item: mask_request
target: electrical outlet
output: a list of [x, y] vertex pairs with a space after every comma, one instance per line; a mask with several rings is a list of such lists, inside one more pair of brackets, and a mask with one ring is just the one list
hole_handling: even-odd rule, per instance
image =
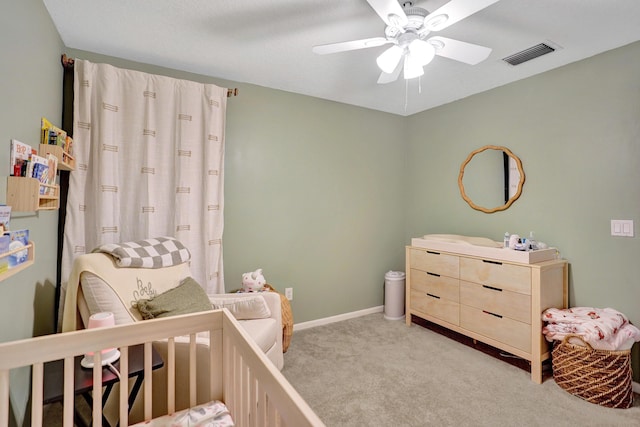
[[293, 300], [293, 288], [285, 288], [285, 297], [289, 300]]

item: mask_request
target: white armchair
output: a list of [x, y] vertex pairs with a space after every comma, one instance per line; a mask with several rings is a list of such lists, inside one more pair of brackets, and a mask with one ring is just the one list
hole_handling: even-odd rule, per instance
[[[84, 328], [92, 314], [106, 311], [114, 313], [116, 324], [122, 324], [142, 321], [142, 317], [133, 304], [136, 300], [149, 297], [153, 294], [160, 294], [176, 287], [190, 274], [188, 263], [156, 269], [140, 268], [118, 268], [112, 258], [104, 253], [92, 253], [79, 256], [74, 262], [73, 268], [65, 290], [65, 299], [62, 321], [62, 330], [66, 331]], [[282, 340], [282, 321], [281, 302], [278, 294], [271, 292], [255, 293], [221, 294], [208, 296], [214, 307], [225, 306], [237, 317], [243, 327], [279, 370], [284, 363]], [[251, 304], [250, 301], [266, 302], [268, 310], [264, 310], [264, 304]], [[242, 305], [243, 312], [234, 310]]]

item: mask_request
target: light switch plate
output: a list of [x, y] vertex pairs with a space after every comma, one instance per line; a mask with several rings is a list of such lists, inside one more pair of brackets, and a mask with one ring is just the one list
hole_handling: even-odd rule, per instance
[[634, 237], [634, 229], [633, 220], [611, 220], [611, 235], [613, 236]]

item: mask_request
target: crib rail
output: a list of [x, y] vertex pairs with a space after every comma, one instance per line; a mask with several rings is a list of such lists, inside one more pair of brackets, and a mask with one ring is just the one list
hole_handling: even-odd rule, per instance
[[[173, 413], [176, 409], [176, 383], [185, 379], [176, 377], [176, 371], [181, 362], [176, 355], [176, 341], [188, 336], [188, 389], [190, 407], [200, 403], [197, 391], [199, 382], [206, 381], [210, 397], [220, 398], [228, 406], [237, 426], [324, 426], [322, 422], [234, 319], [225, 309], [117, 326], [110, 328], [86, 330], [57, 334], [0, 344], [0, 426], [8, 425], [10, 398], [10, 370], [31, 366], [31, 425], [39, 426], [43, 425], [43, 366], [47, 361], [64, 360], [63, 426], [73, 427], [74, 409], [74, 357], [94, 351], [92, 424], [102, 426], [102, 379], [101, 350], [113, 347], [120, 348], [120, 372], [127, 372], [129, 360], [128, 347], [144, 343], [144, 380], [142, 393], [144, 404], [144, 420], [152, 419], [154, 386], [151, 357], [152, 343], [166, 343], [165, 365], [166, 373], [166, 390], [160, 390], [166, 397], [167, 413]], [[120, 425], [129, 425], [128, 387], [120, 387], [117, 406]], [[207, 332], [208, 374], [198, 373], [196, 357], [200, 357], [197, 348], [204, 338], [202, 332]], [[222, 396], [218, 389], [222, 382]]]

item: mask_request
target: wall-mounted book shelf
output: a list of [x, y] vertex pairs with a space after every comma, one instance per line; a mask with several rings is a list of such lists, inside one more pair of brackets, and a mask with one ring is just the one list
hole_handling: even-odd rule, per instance
[[58, 160], [58, 170], [73, 171], [75, 168], [75, 158], [68, 153], [63, 150], [63, 147], [57, 145], [47, 144], [40, 144], [39, 151], [39, 155], [45, 158], [47, 154], [53, 154]]
[[12, 211], [23, 212], [43, 210], [54, 210], [59, 208], [59, 186], [55, 185], [42, 184], [38, 179], [34, 178], [9, 176], [7, 180], [7, 199], [6, 204], [12, 207]]
[[24, 262], [12, 268], [7, 269], [0, 271], [0, 282], [25, 269], [34, 264], [35, 258], [35, 247], [33, 242], [29, 240], [29, 244], [25, 247], [23, 247], [8, 251], [9, 252], [0, 253], [0, 260], [4, 261], [4, 259], [8, 257], [21, 251], [27, 250], [28, 252], [27, 260]]

